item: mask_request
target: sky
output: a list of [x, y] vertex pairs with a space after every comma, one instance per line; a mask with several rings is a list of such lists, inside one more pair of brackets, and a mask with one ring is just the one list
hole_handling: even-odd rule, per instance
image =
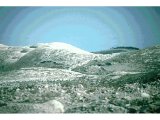
[[64, 42], [75, 46], [87, 51], [98, 51], [108, 49], [119, 46], [130, 46], [134, 47], [143, 48], [150, 47], [155, 45], [160, 44], [160, 7], [0, 7], [0, 44], [3, 44], [13, 46], [17, 46], [34, 45], [38, 43]]

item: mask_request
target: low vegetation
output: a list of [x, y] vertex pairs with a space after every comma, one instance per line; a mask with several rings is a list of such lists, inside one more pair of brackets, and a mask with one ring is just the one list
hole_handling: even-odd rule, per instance
[[[64, 105], [65, 113], [160, 113], [160, 88], [159, 90], [160, 82], [160, 46], [154, 46], [154, 47], [141, 50], [134, 48], [126, 48], [122, 47], [116, 48], [113, 50], [126, 49], [135, 49], [131, 52], [124, 52], [116, 55], [112, 54], [108, 55], [82, 54], [72, 53], [71, 51], [59, 50], [52, 50], [50, 47], [44, 48], [39, 47], [32, 50], [28, 47], [29, 52], [19, 48], [14, 51], [16, 51], [11, 58], [12, 54], [7, 52], [7, 55], [3, 57], [4, 51], [0, 54], [1, 61], [0, 70], [0, 113], [4, 113], [3, 109], [12, 104], [40, 104], [52, 100], [56, 100]], [[9, 112], [18, 112], [13, 110]], [[15, 60], [11, 60], [14, 56]], [[17, 53], [19, 53], [17, 57]]]

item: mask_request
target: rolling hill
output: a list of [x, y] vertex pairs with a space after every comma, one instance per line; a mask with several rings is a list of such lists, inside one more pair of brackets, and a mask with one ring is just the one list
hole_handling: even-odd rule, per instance
[[[114, 52], [102, 54], [98, 53], [91, 53], [80, 49], [68, 44], [55, 42], [57, 43], [43, 43], [31, 46], [27, 46], [19, 47], [0, 45], [0, 113], [52, 113], [56, 112], [54, 108], [62, 109], [58, 112], [72, 113], [160, 113], [160, 91], [159, 87], [160, 83], [160, 46], [155, 46], [141, 50], [136, 48], [126, 47], [118, 47], [113, 50], [126, 49], [133, 49], [125, 52]], [[48, 101], [58, 101], [53, 106], [47, 107], [44, 105], [48, 105]]]

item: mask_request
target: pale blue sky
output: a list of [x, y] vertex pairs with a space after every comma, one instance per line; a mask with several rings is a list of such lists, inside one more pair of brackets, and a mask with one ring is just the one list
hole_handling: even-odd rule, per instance
[[0, 7], [0, 43], [10, 45], [30, 45], [40, 43], [59, 42], [63, 42], [71, 44], [85, 50], [90, 51], [95, 51], [107, 49], [118, 46], [130, 46], [142, 48], [152, 46], [160, 43], [160, 8], [158, 7], [154, 8], [150, 7]]

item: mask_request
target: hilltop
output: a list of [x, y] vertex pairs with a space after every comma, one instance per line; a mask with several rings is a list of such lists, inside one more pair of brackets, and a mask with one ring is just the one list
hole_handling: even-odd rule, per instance
[[94, 52], [92, 53], [99, 54], [108, 54], [119, 53], [126, 52], [130, 52], [135, 51], [140, 49], [135, 47], [129, 47], [121, 46], [119, 47], [114, 47], [108, 50], [103, 50]]

